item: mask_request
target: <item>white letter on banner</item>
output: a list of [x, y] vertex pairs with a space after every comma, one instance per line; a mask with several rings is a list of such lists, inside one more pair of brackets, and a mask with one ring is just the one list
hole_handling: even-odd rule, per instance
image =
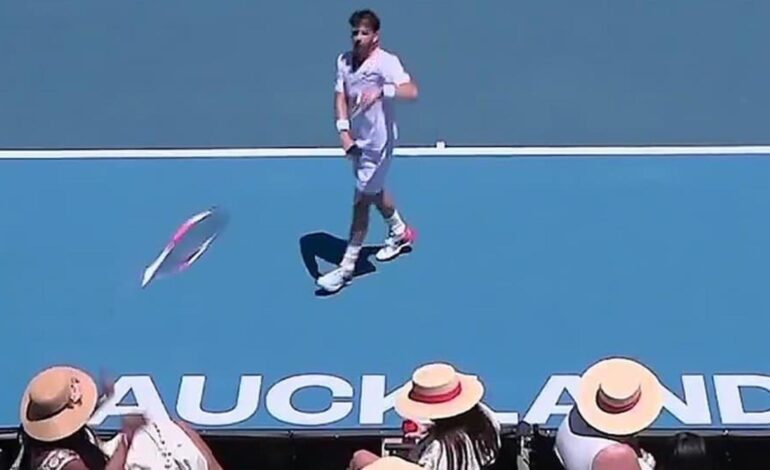
[[184, 376], [180, 385], [179, 395], [177, 403], [177, 412], [180, 418], [198, 425], [233, 425], [248, 420], [257, 410], [259, 402], [262, 377], [258, 375], [254, 376], [247, 375], [241, 377], [235, 407], [227, 411], [217, 412], [203, 411], [203, 399], [206, 376]]
[[558, 404], [559, 399], [565, 390], [573, 397], [578, 393], [580, 377], [575, 375], [553, 375], [549, 379], [537, 397], [523, 420], [530, 424], [545, 425], [552, 415], [564, 415], [568, 414], [573, 405], [562, 405]]
[[266, 406], [269, 413], [277, 419], [290, 424], [305, 425], [327, 425], [343, 419], [350, 413], [353, 407], [352, 402], [333, 401], [327, 409], [319, 412], [305, 412], [295, 409], [291, 403], [293, 394], [303, 388], [321, 387], [330, 390], [333, 398], [353, 398], [353, 388], [348, 382], [341, 378], [333, 376], [317, 374], [309, 374], [290, 377], [277, 382], [268, 392], [266, 398]]
[[394, 405], [396, 392], [399, 390], [400, 386], [390, 393], [386, 393], [386, 377], [383, 375], [366, 375], [362, 377], [359, 419], [361, 425], [380, 424], [384, 424], [384, 414], [392, 409]]
[[678, 399], [680, 398], [665, 387], [664, 388], [664, 407], [676, 418], [684, 424], [691, 425], [711, 424], [711, 416], [704, 377], [701, 375], [683, 375], [682, 380], [684, 395], [684, 400]]
[[757, 424], [764, 425], [770, 424], [770, 411], [754, 412], [747, 412], [744, 408], [740, 388], [757, 388], [770, 392], [770, 377], [758, 375], [714, 375], [714, 382], [716, 395], [722, 423], [726, 425], [753, 425]]
[[[98, 426], [109, 417], [143, 413], [150, 419], [168, 419], [168, 413], [150, 376], [122, 376], [114, 383], [114, 394], [98, 409], [89, 422], [93, 426]], [[123, 405], [119, 404], [131, 391], [136, 399], [136, 405]]]

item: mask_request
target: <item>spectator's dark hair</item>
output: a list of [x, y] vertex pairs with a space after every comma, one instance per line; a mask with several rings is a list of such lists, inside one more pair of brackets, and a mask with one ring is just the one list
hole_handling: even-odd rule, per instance
[[376, 13], [368, 9], [358, 10], [352, 13], [349, 19], [349, 23], [351, 27], [356, 27], [363, 23], [370, 27], [374, 32], [378, 32], [380, 28], [380, 20], [376, 14]]
[[434, 420], [428, 435], [417, 444], [410, 454], [410, 460], [416, 463], [422, 453], [435, 441], [439, 441], [446, 451], [447, 465], [448, 470], [461, 470], [467, 468], [471, 456], [468, 453], [466, 438], [471, 441], [476, 460], [483, 466], [490, 463], [490, 456], [494, 462], [499, 454], [500, 449], [498, 432], [491, 419], [480, 406], [476, 405], [468, 411], [455, 417]]
[[710, 470], [714, 467], [708, 453], [706, 443], [704, 438], [693, 433], [687, 432], [682, 432], [674, 435], [672, 448], [669, 457], [664, 463], [665, 470]]

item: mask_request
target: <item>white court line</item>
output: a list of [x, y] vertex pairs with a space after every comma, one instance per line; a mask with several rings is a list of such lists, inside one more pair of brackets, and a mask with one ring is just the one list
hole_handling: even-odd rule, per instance
[[[770, 155], [770, 145], [685, 146], [535, 146], [531, 147], [503, 146], [446, 146], [442, 141], [433, 146], [400, 147], [395, 150], [395, 156], [426, 157], [466, 157], [483, 156], [510, 157], [545, 156], [669, 156], [692, 155]], [[269, 158], [324, 157], [340, 157], [344, 154], [339, 147], [322, 147], [258, 148], [211, 148], [135, 149], [27, 149], [0, 150], [0, 159], [151, 159], [196, 158]]]

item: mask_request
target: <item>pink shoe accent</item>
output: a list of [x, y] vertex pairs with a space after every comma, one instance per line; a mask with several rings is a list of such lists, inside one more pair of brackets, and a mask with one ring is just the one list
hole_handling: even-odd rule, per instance
[[411, 226], [407, 226], [405, 233], [405, 237], [404, 237], [408, 242], [413, 243], [417, 240], [417, 234], [418, 236], [416, 229], [412, 228]]

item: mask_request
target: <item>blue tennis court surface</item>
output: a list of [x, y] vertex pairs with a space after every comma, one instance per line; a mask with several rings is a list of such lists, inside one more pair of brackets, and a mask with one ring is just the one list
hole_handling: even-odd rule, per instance
[[[489, 404], [498, 412], [516, 412], [530, 421], [555, 425], [561, 418], [552, 405], [571, 403], [559, 388], [603, 355], [629, 355], [649, 363], [680, 402], [672, 399], [657, 427], [742, 427], [770, 423], [770, 350], [766, 338], [770, 225], [770, 159], [763, 155], [688, 157], [398, 158], [393, 167], [391, 183], [403, 215], [421, 233], [416, 250], [392, 263], [361, 265], [368, 274], [334, 297], [317, 297], [308, 260], [337, 256], [348, 229], [352, 192], [350, 167], [341, 159], [84, 160], [4, 161], [0, 164], [0, 307], [3, 317], [0, 339], [6, 351], [0, 395], [0, 426], [16, 425], [18, 399], [30, 375], [53, 362], [76, 363], [96, 373], [103, 367], [121, 378], [118, 393], [133, 387], [122, 402], [181, 415], [197, 425], [233, 428], [394, 427], [398, 422], [386, 395], [406, 380], [415, 365], [442, 359], [485, 379]], [[227, 209], [231, 219], [226, 232], [190, 271], [139, 290], [141, 270], [156, 256], [179, 222], [215, 203]], [[383, 222], [373, 210], [369, 243], [379, 244], [385, 235]], [[321, 271], [331, 265], [318, 260]]]

